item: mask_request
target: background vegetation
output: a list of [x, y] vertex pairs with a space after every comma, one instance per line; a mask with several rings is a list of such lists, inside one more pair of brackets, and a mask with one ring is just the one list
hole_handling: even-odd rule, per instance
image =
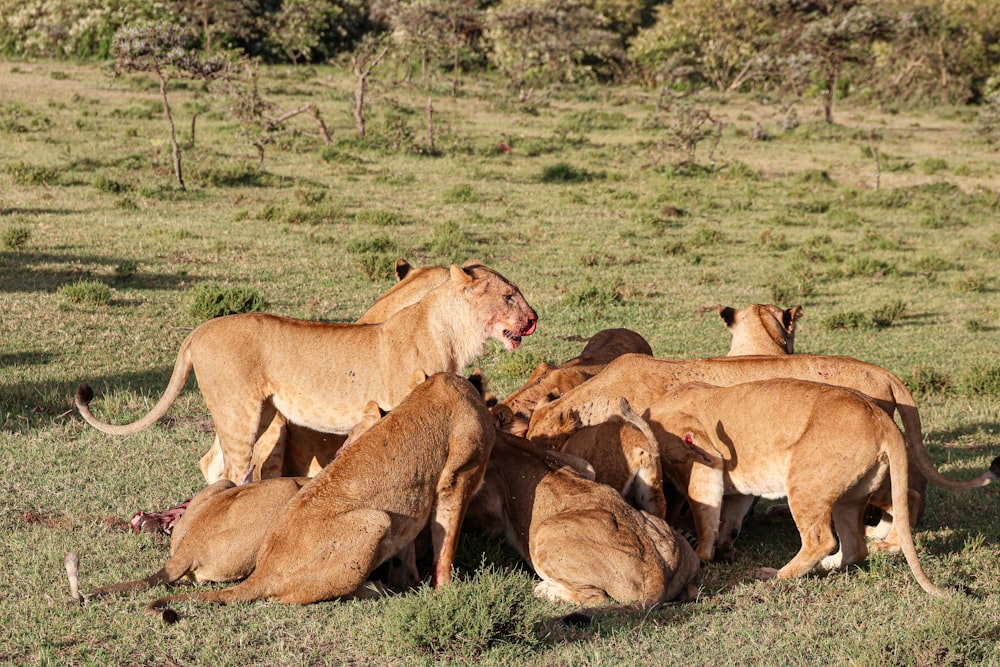
[[[803, 306], [798, 351], [847, 354], [890, 368], [917, 390], [931, 458], [950, 476], [973, 476], [995, 457], [1000, 426], [1000, 228], [997, 224], [1000, 165], [985, 77], [976, 77], [979, 105], [942, 105], [933, 97], [875, 99], [840, 86], [832, 124], [820, 104], [796, 104], [757, 84], [727, 88], [692, 70], [667, 86], [597, 84], [578, 75], [587, 58], [546, 81], [501, 70], [462, 74], [456, 90], [450, 69], [388, 59], [369, 72], [363, 138], [355, 125], [357, 72], [348, 64], [267, 64], [221, 80], [171, 77], [168, 88], [187, 188], [179, 189], [157, 72], [127, 72], [110, 79], [98, 65], [22, 59], [29, 29], [3, 35], [18, 59], [0, 63], [0, 441], [0, 566], [8, 580], [0, 592], [0, 661], [12, 664], [540, 664], [995, 664], [1000, 642], [998, 493], [995, 487], [960, 495], [931, 491], [917, 546], [933, 581], [968, 594], [932, 601], [917, 588], [901, 558], [878, 554], [851, 572], [775, 584], [751, 581], [753, 568], [783, 563], [798, 549], [793, 526], [757, 513], [745, 529], [736, 563], [704, 568], [701, 600], [635, 618], [609, 617], [588, 628], [553, 628], [544, 621], [568, 610], [530, 597], [532, 576], [503, 545], [465, 535], [459, 565], [462, 582], [444, 596], [422, 591], [372, 602], [182, 608], [184, 621], [167, 629], [140, 615], [148, 594], [112, 599], [81, 609], [70, 605], [61, 559], [71, 549], [81, 553], [84, 588], [156, 570], [167, 555], [166, 539], [126, 531], [133, 511], [171, 506], [201, 487], [197, 461], [211, 443], [211, 425], [193, 381], [163, 424], [128, 439], [105, 436], [76, 418], [70, 397], [81, 380], [96, 386], [98, 413], [122, 422], [144, 413], [163, 389], [181, 339], [206, 316], [247, 308], [328, 321], [351, 321], [391, 285], [391, 262], [400, 255], [419, 265], [481, 258], [517, 283], [540, 315], [539, 330], [513, 355], [492, 349], [479, 361], [500, 396], [518, 387], [538, 361], [568, 359], [601, 327], [626, 326], [642, 333], [663, 358], [724, 354], [729, 337], [709, 306], [767, 302]], [[649, 7], [616, 13], [608, 31], [633, 25], [627, 53], [636, 48]], [[965, 23], [985, 31], [991, 16]], [[120, 17], [126, 3], [103, 8]], [[213, 50], [226, 39], [212, 32]]]

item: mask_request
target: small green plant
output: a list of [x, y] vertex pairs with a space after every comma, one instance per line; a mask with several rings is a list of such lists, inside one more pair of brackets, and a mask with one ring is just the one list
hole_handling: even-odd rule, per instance
[[378, 226], [396, 226], [405, 224], [405, 221], [396, 214], [390, 211], [376, 209], [372, 210], [367, 209], [354, 213], [355, 220], [362, 223]]
[[111, 178], [104, 174], [100, 174], [93, 179], [92, 184], [94, 188], [101, 192], [112, 194], [121, 194], [129, 192], [133, 189], [130, 184], [121, 182]]
[[525, 573], [508, 571], [489, 565], [478, 570], [475, 577], [467, 581], [458, 581], [436, 590], [423, 585], [417, 592], [398, 599], [394, 605], [387, 606], [383, 617], [386, 629], [386, 642], [392, 647], [418, 651], [439, 659], [457, 659], [466, 662], [484, 654], [493, 648], [502, 646], [507, 650], [518, 647], [527, 652], [543, 644], [542, 630], [546, 609], [531, 593], [532, 581]]
[[954, 287], [958, 292], [975, 293], [980, 293], [985, 292], [988, 288], [988, 279], [983, 273], [970, 273], [962, 276], [955, 281]]
[[111, 293], [110, 288], [102, 282], [96, 280], [86, 279], [80, 279], [75, 283], [63, 286], [59, 291], [60, 295], [72, 303], [79, 304], [106, 305], [110, 303]]
[[982, 396], [994, 398], [1000, 398], [1000, 365], [977, 364], [965, 369], [960, 380], [960, 386], [963, 393], [967, 395]]
[[788, 249], [789, 245], [786, 237], [784, 233], [776, 232], [773, 228], [769, 227], [762, 230], [758, 237], [758, 243], [762, 246], [766, 248], [779, 251]]
[[827, 316], [822, 321], [823, 328], [827, 330], [842, 330], [872, 328], [872, 324], [871, 320], [865, 312], [854, 310], [844, 311]]
[[689, 245], [697, 247], [702, 246], [710, 246], [719, 244], [725, 242], [725, 235], [721, 230], [703, 227], [696, 230], [688, 241]]
[[361, 239], [353, 241], [348, 244], [348, 250], [353, 253], [359, 254], [372, 253], [393, 253], [397, 252], [397, 247], [394, 241], [386, 236], [376, 236], [374, 237]]
[[858, 256], [849, 260], [843, 271], [845, 277], [854, 277], [858, 276], [874, 278], [880, 278], [889, 275], [894, 275], [898, 272], [895, 266], [885, 261], [866, 256]]
[[982, 319], [974, 318], [964, 320], [963, 325], [964, 329], [971, 333], [975, 333], [983, 331], [987, 329], [987, 324]]
[[59, 178], [59, 172], [56, 168], [34, 165], [21, 162], [10, 164], [5, 166], [4, 170], [12, 179], [16, 184], [23, 185], [41, 185], [52, 184]]
[[114, 270], [117, 277], [121, 280], [126, 280], [132, 277], [138, 269], [138, 263], [134, 261], [126, 261], [117, 265]]
[[189, 299], [188, 313], [198, 321], [203, 321], [226, 315], [262, 311], [267, 305], [264, 299], [252, 288], [241, 286], [230, 286], [215, 282], [206, 282], [196, 285], [192, 290]]
[[567, 303], [574, 308], [589, 308], [602, 309], [622, 302], [622, 296], [617, 285], [610, 284], [595, 285], [591, 284], [569, 293], [566, 298]]
[[945, 159], [939, 158], [927, 158], [921, 165], [922, 170], [927, 174], [934, 174], [948, 169], [948, 165]]
[[879, 327], [888, 327], [893, 325], [897, 320], [901, 318], [906, 309], [906, 304], [901, 300], [894, 300], [873, 309], [870, 314], [871, 320], [874, 326]]
[[912, 265], [914, 270], [920, 273], [924, 272], [929, 273], [944, 271], [954, 268], [951, 262], [935, 255], [925, 255], [913, 261]]
[[472, 203], [476, 202], [478, 197], [471, 185], [466, 184], [462, 184], [453, 187], [445, 191], [442, 196], [445, 203], [455, 204]]
[[453, 261], [458, 261], [466, 252], [472, 241], [468, 234], [456, 221], [446, 221], [435, 226], [432, 238], [427, 245], [428, 250], [438, 256]]
[[31, 235], [31, 231], [28, 227], [20, 226], [11, 227], [5, 228], [0, 239], [4, 248], [12, 250], [21, 250], [29, 242]]
[[796, 181], [800, 183], [816, 185], [833, 185], [833, 181], [828, 171], [819, 169], [807, 169], [796, 175]]
[[937, 394], [941, 395], [949, 393], [953, 388], [952, 382], [947, 374], [933, 367], [920, 365], [913, 367], [903, 380], [912, 393], [922, 395]]
[[543, 183], [576, 183], [589, 181], [601, 177], [584, 169], [577, 168], [565, 162], [560, 162], [555, 164], [545, 167], [542, 172], [540, 179]]

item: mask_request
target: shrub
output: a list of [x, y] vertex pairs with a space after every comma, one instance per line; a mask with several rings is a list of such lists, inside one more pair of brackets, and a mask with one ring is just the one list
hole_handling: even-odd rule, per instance
[[476, 202], [478, 198], [477, 194], [471, 186], [467, 184], [462, 184], [451, 188], [445, 191], [442, 195], [444, 202], [453, 204], [472, 203]]
[[835, 313], [824, 318], [821, 325], [827, 330], [848, 329], [857, 329], [870, 328], [873, 326], [869, 317], [862, 311], [844, 311], [839, 313]]
[[59, 172], [56, 168], [34, 165], [21, 162], [10, 164], [5, 166], [4, 170], [12, 179], [16, 184], [23, 185], [41, 185], [53, 183], [59, 177]]
[[429, 251], [438, 256], [453, 261], [458, 261], [466, 252], [471, 242], [469, 235], [454, 221], [446, 221], [435, 226], [433, 236], [426, 246]]
[[396, 214], [390, 211], [382, 210], [362, 210], [354, 214], [355, 220], [362, 223], [380, 226], [395, 226], [405, 224], [405, 221]]
[[5, 228], [0, 239], [4, 248], [12, 250], [20, 250], [30, 241], [31, 232], [28, 227], [18, 226]]
[[122, 280], [126, 280], [132, 277], [138, 269], [138, 263], [134, 261], [128, 261], [118, 264], [115, 268], [115, 273], [118, 278]]
[[1000, 398], [1000, 366], [995, 365], [977, 364], [966, 369], [961, 376], [960, 385], [963, 392], [968, 395], [983, 396], [994, 398]]
[[964, 292], [981, 293], [987, 291], [988, 285], [988, 279], [983, 273], [965, 274], [955, 281], [954, 287], [957, 291]]
[[878, 278], [888, 275], [893, 275], [897, 273], [897, 269], [890, 263], [870, 257], [865, 256], [853, 257], [844, 269], [844, 276], [849, 277], [860, 276]]
[[543, 183], [569, 183], [590, 181], [603, 176], [588, 171], [584, 169], [579, 169], [565, 162], [560, 162], [544, 168], [540, 178]]
[[903, 380], [913, 394], [945, 394], [951, 391], [953, 387], [952, 382], [946, 373], [929, 366], [914, 366]]
[[939, 158], [929, 158], [923, 162], [921, 166], [924, 172], [928, 174], [934, 174], [940, 171], [946, 170], [948, 167], [946, 160]]
[[265, 301], [256, 291], [249, 287], [224, 285], [216, 282], [205, 282], [197, 285], [193, 288], [189, 301], [189, 314], [199, 321], [203, 321], [226, 315], [262, 311], [267, 305]]
[[102, 282], [96, 280], [84, 279], [80, 279], [76, 283], [64, 286], [59, 290], [59, 294], [64, 298], [73, 303], [81, 304], [106, 305], [110, 303], [111, 292], [109, 287]]
[[566, 298], [567, 303], [574, 308], [588, 307], [593, 308], [605, 308], [622, 302], [622, 297], [617, 285], [608, 284], [588, 285], [569, 293]]
[[480, 568], [474, 578], [468, 581], [458, 581], [436, 590], [426, 586], [386, 607], [383, 618], [386, 626], [386, 640], [390, 646], [415, 650], [441, 658], [447, 656], [467, 661], [483, 654], [494, 647], [522, 647], [527, 651], [543, 642], [541, 630], [545, 618], [544, 606], [531, 595], [532, 580], [524, 573], [510, 572], [491, 566]]
[[348, 244], [348, 250], [353, 253], [359, 254], [370, 253], [393, 253], [397, 252], [397, 247], [394, 241], [388, 237], [380, 236], [356, 240]]

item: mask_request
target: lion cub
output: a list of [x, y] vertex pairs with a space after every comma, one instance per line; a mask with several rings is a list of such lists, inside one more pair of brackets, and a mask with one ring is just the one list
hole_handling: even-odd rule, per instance
[[[849, 389], [795, 379], [777, 379], [722, 387], [693, 382], [669, 392], [650, 407], [648, 421], [664, 447], [697, 448], [714, 459], [710, 466], [692, 455], [690, 462], [674, 471], [685, 483], [698, 534], [698, 556], [703, 560], [712, 560], [719, 534], [723, 503], [747, 497], [786, 498], [803, 544], [797, 555], [780, 569], [760, 568], [758, 578], [802, 576], [817, 566], [830, 570], [859, 562], [868, 555], [862, 530], [863, 514], [870, 495], [891, 481], [891, 497], [902, 550], [917, 582], [926, 592], [941, 596], [945, 592], [930, 582], [921, 567], [912, 539], [910, 505], [916, 498], [908, 498], [908, 460], [905, 442], [895, 422], [868, 397]], [[839, 541], [839, 551], [831, 556]]]

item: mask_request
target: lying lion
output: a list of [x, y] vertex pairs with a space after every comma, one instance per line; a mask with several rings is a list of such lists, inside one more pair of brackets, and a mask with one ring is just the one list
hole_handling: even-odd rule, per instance
[[[499, 431], [483, 483], [470, 504], [466, 526], [494, 535], [503, 535], [543, 580], [535, 587], [535, 595], [573, 603], [597, 603], [612, 599], [646, 609], [693, 594], [699, 563], [691, 545], [659, 518], [631, 507], [610, 487], [584, 479], [561, 459], [513, 435]], [[510, 418], [509, 407], [501, 405], [496, 410], [503, 423]]]
[[415, 303], [378, 324], [329, 324], [254, 313], [221, 317], [201, 324], [183, 341], [169, 385], [160, 400], [146, 416], [130, 424], [118, 426], [99, 421], [88, 409], [93, 393], [85, 384], [77, 390], [76, 405], [87, 422], [109, 434], [126, 435], [147, 428], [163, 416], [178, 396], [192, 367], [216, 428], [224, 458], [224, 477], [239, 484], [248, 476], [255, 443], [278, 411], [290, 422], [323, 432], [346, 433], [360, 420], [367, 401], [375, 400], [384, 411], [393, 408], [406, 394], [406, 386], [397, 380], [420, 370], [427, 373], [460, 371], [481, 352], [488, 339], [500, 340], [508, 351], [518, 348], [523, 337], [534, 332], [538, 316], [511, 282], [484, 266], [465, 270], [452, 264], [448, 280]]
[[513, 420], [507, 427], [511, 433], [523, 438], [536, 403], [552, 400], [596, 374], [615, 358], [627, 353], [652, 355], [652, 349], [641, 335], [628, 329], [617, 328], [599, 331], [590, 338], [580, 355], [556, 366], [543, 362], [538, 365], [523, 386], [508, 396], [503, 403], [511, 408]]
[[[393, 410], [350, 445], [343, 448], [334, 461], [275, 513], [246, 579], [232, 588], [160, 598], [149, 605], [148, 611], [164, 611], [164, 621], [176, 618], [167, 606], [182, 599], [219, 603], [268, 599], [288, 603], [303, 604], [364, 593], [366, 579], [374, 569], [390, 557], [407, 551], [420, 531], [429, 525], [434, 556], [433, 585], [448, 584], [459, 531], [470, 498], [480, 483], [496, 436], [492, 418], [480, 396], [467, 380], [448, 373], [438, 373], [419, 385]], [[211, 516], [191, 516], [190, 523], [210, 533], [245, 529], [245, 523], [259, 517], [222, 512]], [[263, 488], [262, 484], [278, 484], [278, 479], [244, 485], [248, 488]], [[180, 538], [181, 549], [189, 538]], [[188, 525], [188, 536], [196, 529]]]
[[[777, 498], [786, 497], [803, 544], [797, 555], [781, 569], [761, 568], [756, 575], [760, 578], [789, 578], [804, 575], [818, 565], [831, 570], [864, 561], [868, 551], [862, 530], [864, 512], [869, 496], [891, 479], [895, 524], [905, 558], [920, 586], [929, 593], [942, 596], [945, 592], [930, 582], [920, 565], [912, 538], [907, 482], [908, 456], [903, 436], [890, 416], [867, 397], [855, 391], [826, 384], [790, 379], [775, 379], [719, 388], [701, 383], [686, 384], [665, 394], [650, 407], [648, 421], [662, 443], [673, 441], [672, 447], [696, 447], [716, 458], [711, 466], [696, 457], [675, 473], [687, 480], [686, 489], [698, 532], [698, 557], [710, 562], [720, 536], [720, 515], [724, 501], [733, 496]], [[839, 541], [840, 550], [831, 556]]]
[[174, 583], [184, 577], [200, 582], [229, 582], [243, 579], [253, 571], [258, 550], [285, 505], [311, 479], [303, 477], [280, 477], [237, 486], [229, 480], [220, 480], [196, 493], [171, 533], [171, 556], [163, 567], [155, 573], [142, 579], [103, 586], [83, 597], [89, 600], [113, 593], [141, 590]]
[[[625, 397], [636, 411], [642, 413], [659, 397], [687, 382], [703, 382], [718, 386], [730, 386], [746, 382], [778, 378], [789, 378], [821, 382], [853, 389], [869, 397], [888, 414], [898, 411], [902, 420], [910, 463], [909, 488], [921, 497], [912, 515], [919, 517], [923, 507], [923, 495], [928, 481], [946, 490], [963, 490], [981, 487], [996, 479], [988, 472], [970, 480], [956, 481], [943, 477], [933, 466], [924, 447], [918, 410], [908, 389], [895, 375], [880, 367], [847, 357], [818, 355], [723, 357], [689, 360], [664, 360], [643, 355], [627, 354], [613, 361], [597, 375], [553, 401], [535, 407], [527, 434], [530, 440], [547, 447], [559, 448], [570, 435], [582, 426], [602, 423], [613, 415], [620, 397]], [[892, 498], [885, 490], [871, 498], [872, 504], [884, 509], [894, 516]], [[895, 546], [896, 540], [894, 532], [885, 539], [886, 546]]]
[[738, 310], [730, 307], [718, 306], [718, 314], [732, 335], [731, 346], [727, 356], [765, 355], [780, 355], [793, 354], [796, 322], [802, 315], [802, 308], [797, 306], [789, 309], [782, 309], [776, 306], [767, 304], [754, 304]]

